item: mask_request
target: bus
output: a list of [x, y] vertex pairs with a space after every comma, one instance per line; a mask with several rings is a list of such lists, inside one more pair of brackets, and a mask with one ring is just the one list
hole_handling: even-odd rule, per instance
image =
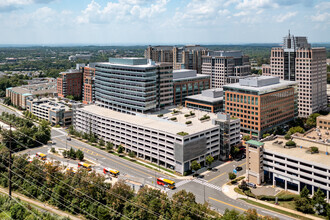
[[161, 178], [157, 178], [157, 183], [158, 185], [162, 185], [171, 189], [174, 189], [175, 187], [175, 182], [167, 179]]
[[92, 166], [90, 164], [82, 163], [79, 162], [78, 164], [78, 168], [84, 168], [88, 170], [89, 171], [93, 170], [92, 169]]
[[47, 159], [47, 155], [39, 152], [37, 154], [36, 152], [36, 157], [42, 160], [46, 160]]
[[114, 169], [108, 168], [104, 168], [103, 170], [104, 174], [108, 174], [114, 177], [118, 177], [119, 173], [120, 172]]

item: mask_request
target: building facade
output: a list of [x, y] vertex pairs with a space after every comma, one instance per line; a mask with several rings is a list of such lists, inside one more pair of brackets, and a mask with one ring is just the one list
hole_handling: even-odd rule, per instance
[[308, 42], [306, 37], [295, 37], [289, 33], [284, 39], [283, 47], [279, 48], [272, 48], [270, 60], [270, 68], [263, 68], [263, 75], [277, 76], [284, 80], [297, 81], [298, 83], [298, 103], [299, 117], [306, 117], [325, 108], [327, 106], [326, 85], [327, 74], [326, 65], [326, 48], [312, 48]]
[[83, 73], [82, 69], [78, 70], [68, 70], [70, 71], [60, 73], [60, 75], [57, 79], [57, 86], [58, 96], [61, 97], [72, 96], [80, 98], [82, 97], [83, 79]]
[[166, 62], [173, 63], [173, 46], [148, 46], [148, 47], [145, 51], [145, 58], [150, 59], [155, 62]]
[[196, 70], [198, 74], [202, 72], [202, 56], [207, 54], [208, 50], [207, 48], [199, 46], [200, 45], [185, 45], [187, 46], [179, 47], [174, 47], [173, 50], [173, 67], [175, 70], [186, 69]]
[[238, 82], [238, 79], [251, 74], [251, 67], [249, 61], [249, 57], [243, 55], [242, 51], [210, 51], [207, 55], [202, 56], [202, 74], [205, 74], [211, 76], [211, 88], [221, 88], [228, 82]]
[[[75, 109], [74, 118], [74, 126], [77, 130], [88, 133], [92, 132], [107, 142], [111, 142], [117, 145], [122, 145], [126, 152], [133, 151], [139, 157], [145, 160], [176, 171], [182, 174], [190, 169], [191, 162], [196, 160], [204, 166], [206, 156], [211, 155], [216, 159], [220, 159], [220, 149], [227, 146], [222, 146], [220, 141], [221, 129], [217, 121], [223, 119], [219, 119], [216, 114], [195, 112], [195, 114], [188, 118], [185, 117], [191, 110], [183, 108], [172, 114], [169, 109], [151, 114], [143, 114], [139, 113], [135, 115], [120, 112], [94, 105], [87, 105]], [[201, 121], [201, 117], [206, 114], [211, 118]], [[229, 149], [223, 149], [225, 153]], [[237, 127], [236, 121], [234, 126]], [[226, 158], [225, 154], [222, 158]], [[190, 123], [185, 122], [190, 121]]]
[[219, 112], [223, 110], [223, 89], [221, 88], [219, 89], [213, 89], [203, 90], [201, 94], [189, 96], [186, 97], [185, 106], [185, 107], [204, 111], [209, 112], [215, 113]]
[[73, 114], [70, 102], [68, 105], [65, 101], [54, 98], [40, 98], [42, 99], [29, 97], [26, 102], [26, 107], [27, 111], [29, 111], [39, 118], [42, 119], [49, 121], [52, 125], [58, 125], [67, 126], [71, 125], [73, 116]]
[[197, 75], [196, 70], [191, 70], [184, 69], [180, 70], [174, 70], [173, 73], [173, 103], [176, 105], [184, 105], [186, 97], [189, 96], [199, 94], [204, 90], [209, 89], [210, 87], [210, 76], [203, 74], [198, 74]]
[[277, 139], [269, 141], [255, 143], [247, 142], [247, 167], [248, 181], [256, 184], [260, 184], [266, 182], [273, 184], [275, 186], [284, 188], [286, 190], [294, 191], [298, 193], [306, 186], [309, 192], [313, 195], [319, 187], [324, 192], [327, 202], [330, 202], [330, 162], [329, 155], [322, 151], [315, 154], [311, 154], [307, 152], [308, 148], [314, 144], [311, 142], [305, 146], [296, 147], [290, 148], [284, 147], [286, 140], [278, 137]]
[[52, 82], [54, 83], [44, 83], [29, 85], [22, 85], [24, 86], [6, 88], [6, 97], [10, 98], [13, 105], [18, 107], [19, 108], [25, 109], [26, 107], [26, 100], [28, 97], [35, 96], [43, 97], [44, 96], [56, 96], [57, 92], [56, 83]]
[[241, 119], [241, 132], [245, 134], [251, 135], [257, 138], [261, 138], [264, 133], [273, 128], [279, 125], [294, 119], [297, 115], [297, 83], [289, 81], [280, 81], [278, 77], [263, 76], [259, 77], [253, 77], [239, 80], [239, 83], [226, 85], [223, 87], [224, 91], [224, 108], [225, 112], [230, 114], [230, 115]]
[[171, 104], [173, 95], [172, 74], [172, 68], [171, 64], [157, 64], [153, 61], [142, 58], [110, 58], [108, 63], [96, 63], [95, 82], [95, 96], [96, 104], [103, 107], [119, 111], [128, 112], [138, 112], [142, 113], [154, 110]]
[[320, 129], [330, 130], [330, 114], [329, 114], [325, 116], [318, 116], [316, 119], [316, 127]]
[[82, 99], [84, 104], [90, 104], [95, 102], [95, 68], [88, 66], [89, 67], [84, 67], [83, 72], [83, 92], [82, 90], [83, 95]]

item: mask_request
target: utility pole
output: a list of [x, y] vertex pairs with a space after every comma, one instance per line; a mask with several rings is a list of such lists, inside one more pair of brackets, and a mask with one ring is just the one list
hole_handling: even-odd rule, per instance
[[12, 126], [10, 123], [9, 138], [9, 168], [8, 166], [9, 174], [9, 185], [8, 183], [9, 189], [9, 197], [11, 200], [12, 196], [12, 145], [11, 147], [12, 143]]

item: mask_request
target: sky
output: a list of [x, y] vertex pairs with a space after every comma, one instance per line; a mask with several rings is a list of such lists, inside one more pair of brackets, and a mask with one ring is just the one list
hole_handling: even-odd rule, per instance
[[330, 42], [330, 0], [0, 0], [0, 44], [30, 44], [47, 45], [70, 44], [99, 45], [145, 45], [168, 44], [234, 44], [257, 43], [281, 43], [283, 38], [287, 34], [289, 29], [294, 36], [307, 36], [310, 42], [315, 43]]

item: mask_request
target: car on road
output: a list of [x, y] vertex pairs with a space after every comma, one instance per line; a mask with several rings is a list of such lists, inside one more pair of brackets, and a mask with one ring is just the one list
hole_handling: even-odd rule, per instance
[[238, 166], [234, 169], [237, 171], [241, 171], [243, 168], [240, 166]]
[[69, 135], [67, 138], [68, 141], [71, 141], [71, 137]]

